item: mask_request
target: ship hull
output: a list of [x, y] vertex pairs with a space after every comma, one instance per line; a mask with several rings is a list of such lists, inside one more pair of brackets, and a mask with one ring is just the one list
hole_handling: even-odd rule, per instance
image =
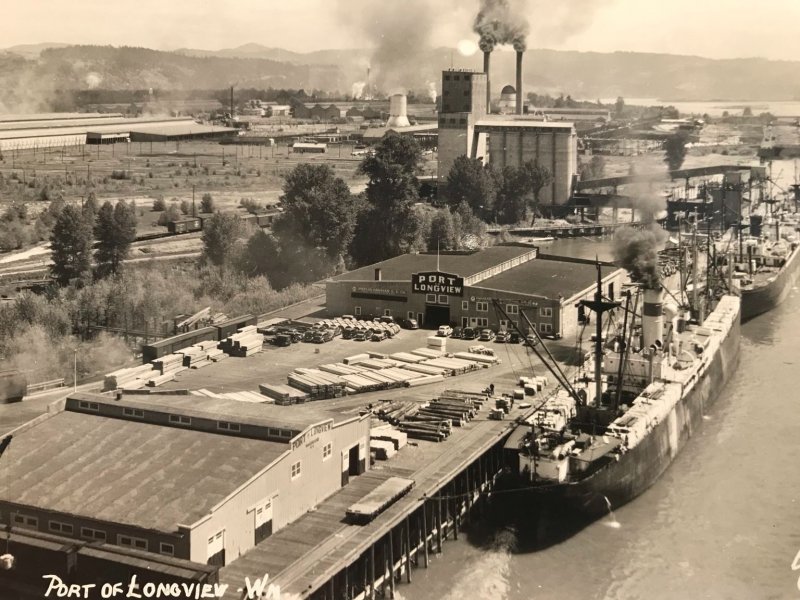
[[701, 427], [703, 417], [722, 389], [735, 368], [739, 358], [740, 336], [740, 315], [736, 315], [733, 323], [718, 349], [705, 368], [691, 384], [687, 386], [682, 397], [675, 405], [666, 418], [659, 422], [643, 440], [616, 460], [607, 464], [591, 475], [581, 480], [558, 485], [544, 484], [540, 487], [533, 485], [528, 489], [533, 496], [528, 498], [529, 506], [543, 508], [548, 505], [568, 508], [573, 514], [577, 513], [593, 519], [608, 514], [610, 509], [615, 509], [631, 501], [655, 483], [672, 462], [692, 435]]
[[742, 321], [746, 321], [771, 310], [778, 306], [788, 295], [797, 280], [800, 269], [800, 244], [791, 253], [784, 267], [780, 269], [774, 279], [752, 289], [742, 290]]
[[565, 485], [563, 489], [563, 498], [573, 509], [595, 516], [607, 514], [610, 508], [616, 508], [634, 499], [657, 481], [701, 424], [704, 416], [735, 368], [739, 358], [740, 336], [740, 319], [736, 319], [710, 362], [691, 387], [687, 387], [681, 399], [665, 419], [658, 424], [639, 444], [620, 457], [619, 461], [611, 463], [586, 479]]

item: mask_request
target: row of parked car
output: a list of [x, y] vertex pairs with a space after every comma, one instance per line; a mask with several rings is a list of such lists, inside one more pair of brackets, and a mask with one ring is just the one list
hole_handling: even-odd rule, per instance
[[[437, 332], [437, 336], [459, 339], [484, 341], [485, 342], [493, 341], [497, 343], [512, 343], [517, 344], [523, 341], [522, 336], [516, 331], [509, 332], [505, 330], [495, 331], [489, 328], [456, 327], [454, 328], [448, 325], [441, 325]], [[539, 342], [534, 335], [528, 335], [526, 339], [533, 345]]]
[[384, 316], [375, 318], [371, 320], [360, 320], [350, 315], [345, 315], [338, 320], [344, 321], [343, 339], [351, 339], [355, 341], [382, 341], [386, 339], [392, 338], [400, 332], [400, 327], [391, 316]]

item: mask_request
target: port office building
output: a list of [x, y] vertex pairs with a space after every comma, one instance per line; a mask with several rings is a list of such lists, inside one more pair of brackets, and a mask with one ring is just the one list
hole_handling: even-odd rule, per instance
[[[574, 334], [578, 326], [579, 300], [592, 298], [596, 290], [597, 266], [593, 261], [541, 254], [536, 246], [517, 244], [504, 244], [473, 251], [458, 252], [406, 254], [330, 278], [326, 283], [327, 310], [330, 316], [349, 314], [364, 318], [388, 315], [396, 319], [415, 318], [421, 327], [434, 328], [444, 325], [512, 330], [511, 325], [493, 305], [495, 298], [512, 321], [527, 333], [528, 327], [521, 313], [527, 317], [542, 335], [557, 338]], [[618, 297], [624, 277], [623, 269], [606, 264], [601, 266], [603, 293], [610, 298]]]
[[157, 394], [121, 396], [119, 400], [106, 395], [75, 393], [45, 414], [13, 431], [13, 443], [4, 456], [7, 483], [0, 491], [0, 521], [15, 530], [33, 530], [213, 565], [226, 565], [276, 531], [293, 521], [368, 469], [370, 417], [326, 411], [313, 405], [299, 406], [290, 411], [268, 404], [252, 404], [201, 396]]

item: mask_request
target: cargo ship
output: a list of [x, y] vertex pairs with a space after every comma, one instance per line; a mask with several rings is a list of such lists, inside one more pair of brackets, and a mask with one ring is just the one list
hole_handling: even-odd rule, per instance
[[[658, 479], [686, 444], [736, 365], [739, 355], [741, 299], [735, 294], [721, 295], [706, 315], [672, 303], [660, 282], [652, 278], [627, 293], [622, 331], [604, 344], [602, 338], [601, 319], [597, 319], [594, 356], [588, 359], [582, 374], [569, 382], [557, 366], [551, 371], [561, 385], [521, 420], [505, 444], [506, 464], [514, 487], [523, 489], [530, 507], [532, 501], [553, 501], [593, 520], [634, 499]], [[594, 301], [584, 301], [588, 308], [602, 313], [618, 305], [603, 298], [598, 290]], [[636, 309], [641, 297], [641, 311]]]
[[796, 214], [783, 211], [765, 218], [757, 213], [750, 216], [750, 236], [739, 243], [737, 267], [742, 303], [742, 320], [745, 321], [771, 310], [782, 303], [795, 284], [800, 270], [800, 240], [798, 236], [800, 224]]

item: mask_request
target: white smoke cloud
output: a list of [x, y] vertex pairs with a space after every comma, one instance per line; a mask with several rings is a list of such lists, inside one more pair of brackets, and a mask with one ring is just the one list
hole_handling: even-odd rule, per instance
[[93, 89], [97, 88], [101, 84], [103, 80], [101, 75], [95, 72], [90, 72], [85, 76], [85, 81], [89, 89]]

